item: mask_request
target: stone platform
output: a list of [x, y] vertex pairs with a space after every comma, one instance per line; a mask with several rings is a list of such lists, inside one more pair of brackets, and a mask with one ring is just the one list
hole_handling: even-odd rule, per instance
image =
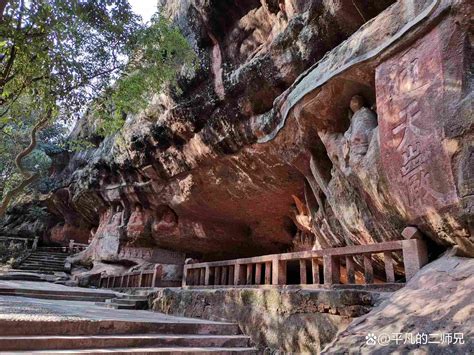
[[46, 282], [25, 281], [11, 280], [0, 280], [0, 295], [11, 296], [46, 299], [80, 301], [103, 302], [107, 299], [116, 297], [119, 294], [111, 291], [72, 287]]
[[[154, 312], [108, 309], [92, 302], [57, 300], [48, 300], [11, 296], [0, 296], [0, 348], [3, 354], [12, 353], [89, 353], [185, 353], [256, 354], [256, 349], [251, 347], [249, 337], [242, 335], [238, 325], [234, 323], [209, 321], [182, 317], [176, 317]], [[48, 284], [53, 288], [64, 289], [64, 286]]]

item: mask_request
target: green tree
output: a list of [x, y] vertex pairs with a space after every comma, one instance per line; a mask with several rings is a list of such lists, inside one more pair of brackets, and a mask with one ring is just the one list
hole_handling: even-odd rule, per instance
[[[23, 160], [35, 150], [37, 143], [36, 133], [58, 120], [66, 121], [79, 118], [90, 107], [103, 121], [102, 135], [108, 134], [120, 127], [125, 114], [143, 108], [151, 95], [160, 91], [165, 83], [175, 81], [177, 73], [183, 65], [192, 61], [194, 57], [192, 51], [179, 31], [171, 27], [165, 19], [155, 16], [150, 26], [146, 27], [132, 11], [127, 0], [0, 0], [0, 135], [3, 135], [0, 150], [6, 150], [4, 137], [13, 126], [23, 121], [29, 128], [29, 144], [15, 156], [13, 169], [22, 177], [16, 186], [4, 189], [0, 210], [1, 217], [12, 199], [40, 176], [40, 172], [27, 169]], [[5, 171], [0, 175], [12, 176], [11, 166]]]

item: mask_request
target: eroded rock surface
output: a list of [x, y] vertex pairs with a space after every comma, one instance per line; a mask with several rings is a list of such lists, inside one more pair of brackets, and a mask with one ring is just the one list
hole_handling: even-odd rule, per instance
[[[370, 312], [354, 320], [347, 329], [340, 333], [331, 345], [324, 349], [324, 353], [330, 354], [339, 353], [361, 353], [386, 354], [395, 352], [406, 353], [413, 351], [421, 353], [452, 354], [468, 354], [474, 352], [474, 345], [472, 341], [474, 326], [474, 298], [471, 291], [474, 286], [474, 259], [446, 256], [426, 266], [402, 289], [396, 292]], [[366, 336], [370, 333], [378, 337], [386, 333], [392, 340], [396, 338], [399, 333], [403, 338], [398, 343], [394, 340], [380, 343], [376, 339], [375, 344], [367, 343]], [[412, 334], [415, 340], [416, 334], [425, 334], [427, 339], [425, 343], [412, 344], [405, 334]], [[454, 333], [462, 335], [462, 342], [454, 342]], [[451, 335], [451, 341], [441, 337], [445, 334]]]

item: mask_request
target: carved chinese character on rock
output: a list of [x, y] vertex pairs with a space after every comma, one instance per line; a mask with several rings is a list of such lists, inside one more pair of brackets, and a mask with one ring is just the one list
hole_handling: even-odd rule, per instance
[[424, 38], [420, 40], [407, 50], [380, 64], [376, 71], [377, 109], [379, 116], [379, 130], [381, 146], [382, 163], [391, 191], [403, 204], [409, 217], [413, 219], [428, 214], [430, 210], [439, 210], [458, 201], [449, 157], [443, 145], [444, 99], [445, 84], [440, 48], [442, 48], [437, 30], [434, 30]]

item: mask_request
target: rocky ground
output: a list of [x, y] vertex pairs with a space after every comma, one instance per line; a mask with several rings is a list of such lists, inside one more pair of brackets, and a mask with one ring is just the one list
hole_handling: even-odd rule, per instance
[[[474, 285], [474, 259], [445, 256], [423, 268], [404, 288], [396, 292], [383, 302], [368, 313], [354, 320], [345, 330], [340, 332], [331, 345], [325, 348], [323, 353], [329, 354], [340, 353], [366, 353], [375, 354], [408, 353], [414, 352], [421, 354], [472, 354], [474, 350], [474, 296], [472, 292]], [[366, 336], [370, 334], [375, 335], [375, 344], [368, 342]], [[454, 334], [462, 334], [462, 340], [455, 341]], [[416, 334], [420, 335], [417, 344]], [[413, 344], [410, 343], [413, 335]], [[386, 335], [390, 337], [388, 342]], [[398, 343], [394, 337], [398, 337]]]

